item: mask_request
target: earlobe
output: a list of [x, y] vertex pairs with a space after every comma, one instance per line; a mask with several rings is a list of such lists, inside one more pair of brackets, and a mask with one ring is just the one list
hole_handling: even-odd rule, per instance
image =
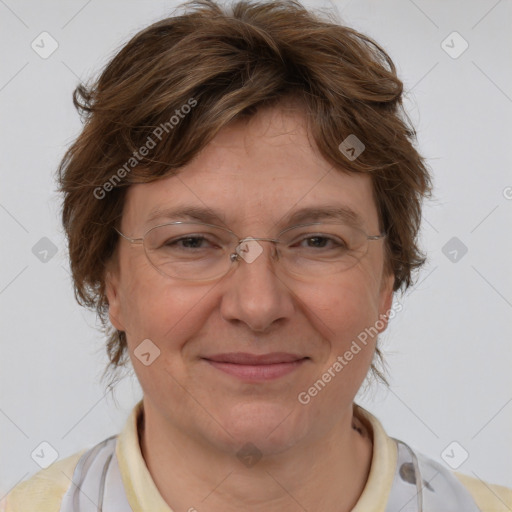
[[379, 315], [380, 325], [384, 324], [382, 328], [378, 328], [379, 332], [383, 332], [387, 327], [389, 319], [390, 312], [392, 307], [393, 299], [393, 289], [395, 278], [393, 273], [389, 275], [384, 277], [383, 278], [380, 294]]
[[123, 323], [121, 320], [121, 308], [117, 277], [110, 270], [105, 273], [105, 293], [107, 297], [109, 308], [109, 316], [111, 324], [118, 330], [125, 331]]

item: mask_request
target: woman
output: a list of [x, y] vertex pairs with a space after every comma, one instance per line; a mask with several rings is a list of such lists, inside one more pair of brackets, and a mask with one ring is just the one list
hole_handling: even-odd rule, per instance
[[13, 490], [3, 504], [5, 510], [72, 511], [232, 511], [449, 511], [508, 510], [512, 505], [512, 491], [452, 471], [386, 434], [379, 420], [353, 402], [369, 369], [377, 376], [378, 337], [394, 314], [393, 293], [406, 289], [424, 260], [416, 244], [423, 198], [430, 192], [430, 177], [423, 159], [413, 147], [414, 130], [407, 124], [401, 105], [402, 86], [390, 57], [374, 42], [351, 29], [318, 19], [295, 2], [239, 3], [228, 14], [213, 2], [194, 2], [188, 14], [160, 21], [135, 36], [112, 60], [92, 88], [78, 87], [74, 101], [87, 120], [83, 131], [65, 156], [60, 168], [60, 184], [64, 197], [63, 214], [76, 293], [82, 304], [95, 308], [107, 327], [112, 324], [107, 347], [113, 369], [131, 361], [144, 393], [121, 434], [56, 463]]

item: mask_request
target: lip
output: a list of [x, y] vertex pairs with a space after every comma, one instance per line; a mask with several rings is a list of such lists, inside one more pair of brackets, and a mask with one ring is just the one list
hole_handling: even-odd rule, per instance
[[239, 352], [237, 353], [227, 353], [214, 355], [202, 358], [215, 368], [223, 372], [243, 380], [252, 381], [263, 381], [276, 379], [284, 376], [292, 372], [301, 366], [309, 358], [295, 354], [281, 352], [271, 353], [260, 355]]

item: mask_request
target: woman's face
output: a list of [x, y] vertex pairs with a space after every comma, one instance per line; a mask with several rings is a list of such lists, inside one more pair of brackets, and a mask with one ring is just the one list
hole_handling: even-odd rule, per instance
[[[163, 276], [148, 262], [142, 246], [120, 239], [116, 271], [109, 275], [107, 289], [112, 324], [126, 333], [130, 357], [144, 393], [145, 406], [161, 424], [185, 433], [200, 442], [226, 450], [237, 449], [249, 441], [265, 453], [276, 453], [296, 444], [321, 438], [351, 411], [353, 400], [369, 369], [377, 339], [367, 336], [366, 345], [356, 340], [367, 328], [385, 329], [382, 317], [391, 307], [393, 276], [384, 273], [384, 242], [370, 241], [367, 254], [353, 267], [337, 274], [311, 279], [290, 278], [271, 258], [272, 243], [260, 242], [264, 252], [250, 263], [242, 260], [226, 275], [212, 282], [192, 282]], [[310, 207], [351, 209], [359, 217], [367, 234], [379, 234], [378, 216], [368, 175], [345, 174], [333, 168], [309, 144], [302, 114], [276, 109], [260, 111], [248, 124], [238, 121], [220, 131], [213, 141], [177, 175], [151, 183], [133, 185], [128, 190], [120, 230], [129, 237], [140, 238], [149, 227], [171, 220], [162, 218], [146, 223], [154, 209], [198, 207], [211, 209], [239, 236], [274, 237], [278, 234], [276, 225], [297, 211]], [[279, 371], [269, 363], [293, 359], [295, 363], [282, 363]], [[143, 351], [142, 361], [135, 355]]]

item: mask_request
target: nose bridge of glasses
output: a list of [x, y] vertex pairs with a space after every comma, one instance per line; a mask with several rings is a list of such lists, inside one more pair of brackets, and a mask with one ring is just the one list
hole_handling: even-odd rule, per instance
[[254, 241], [258, 242], [259, 241], [267, 241], [277, 243], [279, 242], [279, 239], [270, 238], [266, 237], [255, 237], [249, 236], [243, 238], [238, 241], [239, 244], [245, 242], [250, 241]]
[[275, 258], [277, 255], [276, 243], [280, 241], [277, 239], [265, 237], [255, 237], [249, 236], [239, 239], [234, 251], [230, 256], [231, 261], [242, 259], [248, 263], [251, 263], [259, 257], [263, 251], [263, 246], [257, 242], [264, 241], [273, 242], [271, 255]]

